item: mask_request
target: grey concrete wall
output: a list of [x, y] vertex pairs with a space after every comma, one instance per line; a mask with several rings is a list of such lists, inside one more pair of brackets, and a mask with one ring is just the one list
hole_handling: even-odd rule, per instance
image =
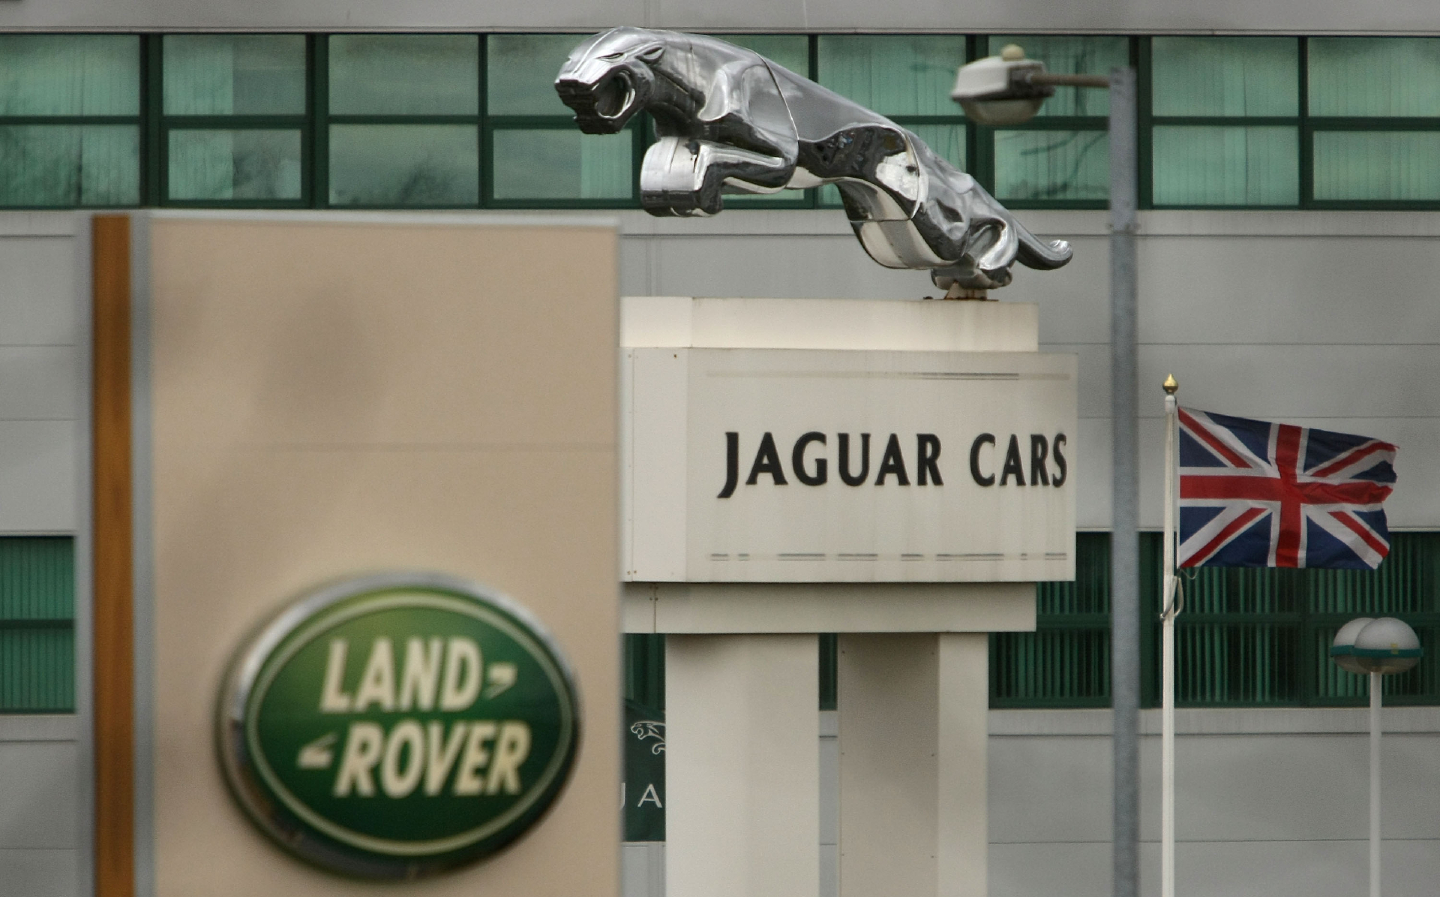
[[79, 841], [81, 831], [77, 726], [74, 716], [0, 716], [0, 892], [27, 897], [72, 897], [80, 892]]
[[203, 0], [7, 0], [0, 9], [0, 29], [148, 29], [170, 30], [319, 29], [347, 30], [454, 29], [491, 30], [594, 30], [619, 24], [694, 30], [790, 31], [916, 31], [981, 32], [1044, 31], [1077, 33], [1250, 32], [1293, 33], [1298, 26], [1308, 33], [1440, 32], [1440, 8], [1423, 0], [1392, 0], [1381, 5], [1293, 0], [1185, 2], [1181, 0], [1139, 0], [1129, 3], [1083, 0], [1059, 4], [1038, 0], [968, 0], [962, 3], [926, 0], [879, 4], [854, 0], [735, 0], [726, 4], [693, 0], [613, 0], [584, 4], [550, 0], [521, 4], [490, 0], [437, 0], [423, 4], [397, 4], [380, 0], [289, 0], [285, 2], [229, 4]]
[[[1177, 891], [1192, 897], [1231, 897], [1240, 893], [1270, 897], [1350, 897], [1365, 890], [1368, 873], [1368, 714], [1367, 709], [1195, 710], [1177, 712]], [[1108, 897], [1111, 892], [1110, 712], [1081, 711], [994, 711], [990, 712], [989, 889], [990, 897]], [[1382, 750], [1382, 884], [1386, 897], [1431, 897], [1440, 878], [1440, 790], [1440, 708], [1392, 708], [1384, 711]], [[1159, 711], [1142, 712], [1141, 889], [1149, 895], [1159, 890]], [[836, 851], [838, 775], [837, 713], [821, 712], [821, 897], [838, 895]], [[663, 842], [624, 845], [624, 897], [665, 897]]]
[[78, 217], [70, 213], [14, 213], [0, 215], [0, 535], [66, 533], [75, 530], [76, 486], [75, 428], [81, 399], [78, 345], [80, 330], [77, 276], [80, 272], [75, 235]]
[[[1347, 897], [1365, 892], [1368, 873], [1368, 710], [1177, 710], [1176, 779], [1176, 889], [1189, 897], [1227, 897], [1238, 894], [1263, 894], [1269, 897]], [[1031, 897], [1042, 894], [1099, 897], [1111, 894], [1110, 712], [1106, 711], [992, 711], [990, 749], [990, 897]], [[1394, 708], [1385, 710], [1382, 744], [1382, 888], [1387, 897], [1430, 897], [1440, 879], [1440, 780], [1440, 708]], [[1142, 712], [1141, 891], [1159, 892], [1160, 766], [1159, 711]]]
[[[75, 530], [77, 513], [77, 419], [82, 405], [80, 345], [83, 331], [79, 301], [85, 240], [76, 238], [81, 217], [70, 213], [0, 214], [0, 535], [64, 534]], [[80, 847], [87, 825], [83, 818], [81, 725], [75, 715], [0, 715], [0, 893], [40, 897], [70, 897], [81, 891]]]

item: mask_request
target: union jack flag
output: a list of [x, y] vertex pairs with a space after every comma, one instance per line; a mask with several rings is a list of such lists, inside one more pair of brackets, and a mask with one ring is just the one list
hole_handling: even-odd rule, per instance
[[1390, 495], [1396, 476], [1393, 468], [1396, 446], [1367, 437], [1183, 409], [1179, 410], [1180, 528], [1179, 566], [1375, 568], [1389, 552], [1389, 532], [1381, 503]]

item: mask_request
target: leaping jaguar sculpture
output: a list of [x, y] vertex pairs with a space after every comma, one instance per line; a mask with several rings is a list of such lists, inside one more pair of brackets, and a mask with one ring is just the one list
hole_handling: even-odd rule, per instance
[[1065, 241], [1042, 242], [1021, 225], [969, 175], [955, 168], [905, 128], [747, 49], [711, 37], [622, 26], [588, 38], [571, 53], [554, 85], [585, 134], [617, 134], [641, 109], [650, 112], [658, 139], [644, 155], [640, 180], [642, 206], [653, 215], [706, 216], [721, 212], [726, 193], [768, 193], [835, 183], [857, 238], [874, 261], [891, 268], [931, 270], [936, 285], [952, 291], [981, 291], [1008, 285], [1014, 261], [1036, 269], [1055, 269], [1067, 263], [1073, 251]]

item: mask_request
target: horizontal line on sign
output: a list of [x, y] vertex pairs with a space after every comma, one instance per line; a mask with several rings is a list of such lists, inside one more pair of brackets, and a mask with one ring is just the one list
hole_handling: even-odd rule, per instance
[[831, 554], [816, 552], [785, 552], [773, 554], [730, 553], [715, 552], [708, 554], [708, 559], [713, 562], [761, 560], [828, 562], [863, 561], [867, 562], [966, 561], [996, 562], [1009, 560], [1032, 561], [1065, 561], [1068, 557], [1068, 552], [1024, 552], [1007, 554], [999, 552], [939, 553], [932, 555], [918, 553], [884, 554], [876, 552], [842, 552]]
[[713, 371], [706, 373], [708, 377], [731, 379], [776, 379], [780, 378], [803, 379], [872, 379], [895, 380], [968, 381], [996, 381], [1007, 382], [1030, 381], [1067, 381], [1071, 379], [1070, 374], [1056, 373], [973, 372], [947, 372], [941, 371], [923, 372], [864, 371]]
[[392, 452], [396, 453], [445, 452], [479, 453], [500, 452], [565, 453], [591, 453], [616, 451], [616, 445], [609, 443], [584, 442], [566, 443], [484, 442], [418, 442], [402, 442], [291, 443], [285, 444], [242, 442], [218, 446], [223, 449], [235, 449], [255, 451], [309, 453], [346, 452]]

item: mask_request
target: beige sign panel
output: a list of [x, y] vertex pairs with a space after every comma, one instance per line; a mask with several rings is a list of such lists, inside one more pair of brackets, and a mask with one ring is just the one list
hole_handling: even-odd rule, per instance
[[1073, 579], [1076, 451], [1076, 359], [1068, 354], [1009, 353], [684, 349], [631, 349], [625, 358], [632, 387], [629, 472], [633, 498], [627, 578], [637, 581], [746, 582], [977, 582]]
[[[136, 652], [143, 676], [142, 776], [140, 878], [152, 877], [157, 897], [386, 893], [515, 897], [617, 894], [619, 821], [616, 551], [616, 232], [587, 222], [517, 223], [466, 216], [235, 216], [156, 214], [136, 240], [138, 397], [137, 492], [146, 506], [137, 535], [139, 622], [154, 650]], [[421, 881], [363, 885], [290, 856], [256, 828], [228, 792], [216, 753], [216, 706], [230, 657], [286, 601], [329, 580], [379, 570], [433, 570], [503, 592], [548, 631], [571, 665], [581, 696], [581, 739], [572, 775], [544, 817], [517, 840], [487, 859]], [[404, 722], [381, 707], [385, 731]]]

